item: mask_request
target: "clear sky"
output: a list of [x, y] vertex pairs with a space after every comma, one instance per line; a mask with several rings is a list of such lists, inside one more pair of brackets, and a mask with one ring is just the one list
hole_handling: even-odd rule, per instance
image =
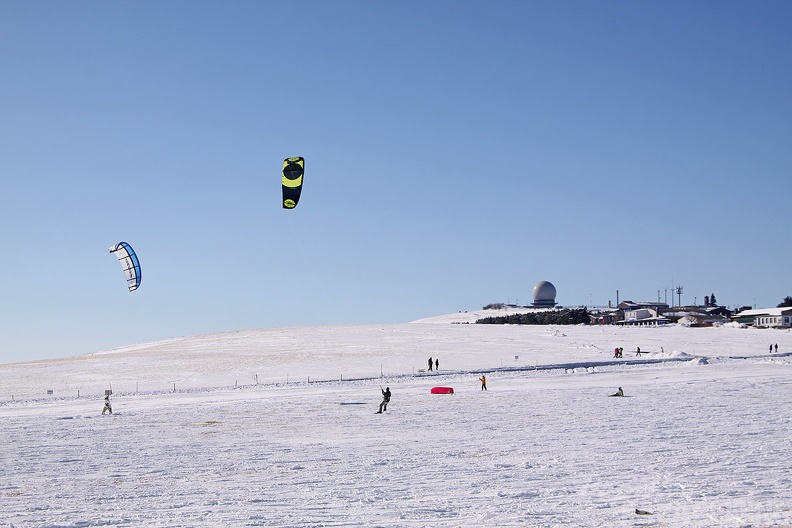
[[[0, 360], [4, 363], [85, 353], [164, 338], [227, 330], [277, 326], [400, 322], [502, 302], [530, 303], [534, 283], [551, 280], [563, 305], [604, 305], [616, 300], [668, 300], [673, 285], [683, 284], [683, 305], [713, 293], [720, 305], [774, 306], [792, 292], [789, 208], [792, 178], [792, 3], [779, 1], [302, 1], [36, 2], [4, 0], [0, 6]], [[305, 184], [299, 206], [291, 211], [281, 209], [280, 172], [284, 157], [306, 158]], [[130, 293], [110, 245], [126, 240], [136, 249], [144, 270], [140, 290]]]

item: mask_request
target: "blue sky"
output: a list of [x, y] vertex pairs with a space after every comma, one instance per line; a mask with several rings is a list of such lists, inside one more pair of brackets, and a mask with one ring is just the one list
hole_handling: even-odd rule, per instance
[[[562, 305], [603, 305], [616, 300], [669, 300], [664, 290], [681, 283], [683, 305], [713, 293], [721, 305], [774, 306], [792, 292], [788, 214], [792, 185], [792, 4], [785, 2], [314, 1], [189, 2], [0, 2], [0, 174], [2, 185], [0, 223], [0, 363], [79, 354], [170, 337], [236, 329], [299, 325], [401, 322], [505, 301], [528, 303], [536, 281], [553, 281]], [[284, 157], [306, 158], [305, 184], [300, 205], [291, 212], [280, 207], [280, 172]], [[107, 249], [122, 240], [135, 247], [144, 269], [141, 289], [129, 294], [119, 264]]]

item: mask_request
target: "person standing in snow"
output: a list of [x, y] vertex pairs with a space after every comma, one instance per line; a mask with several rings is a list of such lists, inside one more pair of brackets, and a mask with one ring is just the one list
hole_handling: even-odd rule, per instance
[[433, 369], [433, 361], [432, 357], [429, 357], [428, 362], [428, 371], [432, 371]]
[[387, 404], [389, 403], [391, 396], [391, 392], [388, 386], [385, 390], [381, 390], [383, 397], [383, 399], [379, 407], [378, 414], [383, 412], [383, 411], [387, 410]]
[[775, 353], [778, 353], [778, 345], [776, 342], [775, 347]]
[[436, 371], [439, 370], [439, 359], [435, 359], [435, 369]]
[[112, 407], [110, 401], [110, 395], [106, 393], [105, 397], [105, 401], [104, 406], [102, 412], [102, 416], [106, 413], [112, 414]]
[[769, 347], [769, 353], [771, 353], [772, 355], [773, 350], [773, 346], [772, 343]]
[[481, 389], [482, 391], [486, 391], [487, 389], [486, 383], [486, 379], [485, 375], [482, 375], [482, 377], [478, 379], [481, 381]]

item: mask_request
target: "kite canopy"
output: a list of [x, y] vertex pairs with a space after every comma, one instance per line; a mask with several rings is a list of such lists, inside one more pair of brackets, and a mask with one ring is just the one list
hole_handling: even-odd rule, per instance
[[115, 252], [125, 274], [130, 292], [135, 290], [139, 287], [141, 279], [141, 269], [139, 261], [132, 247], [127, 242], [120, 242], [109, 249], [110, 254]]
[[296, 207], [300, 197], [302, 187], [304, 171], [304, 157], [292, 157], [284, 160], [282, 175], [283, 208], [288, 209], [292, 209]]

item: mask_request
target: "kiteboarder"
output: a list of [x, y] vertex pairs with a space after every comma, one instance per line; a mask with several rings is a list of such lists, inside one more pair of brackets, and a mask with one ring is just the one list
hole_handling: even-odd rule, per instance
[[481, 383], [481, 389], [482, 391], [486, 391], [487, 390], [486, 381], [486, 376], [484, 375], [483, 374], [481, 378], [479, 378], [479, 379]]
[[389, 387], [386, 387], [386, 390], [381, 390], [383, 397], [383, 399], [379, 407], [378, 414], [383, 413], [383, 411], [387, 410], [387, 405], [389, 402], [391, 397], [391, 393]]
[[619, 387], [617, 392], [615, 394], [609, 395], [612, 397], [623, 397], [624, 395], [622, 387]]
[[104, 406], [102, 412], [102, 416], [106, 413], [112, 414], [112, 407], [110, 401], [110, 395], [106, 393], [105, 397]]

